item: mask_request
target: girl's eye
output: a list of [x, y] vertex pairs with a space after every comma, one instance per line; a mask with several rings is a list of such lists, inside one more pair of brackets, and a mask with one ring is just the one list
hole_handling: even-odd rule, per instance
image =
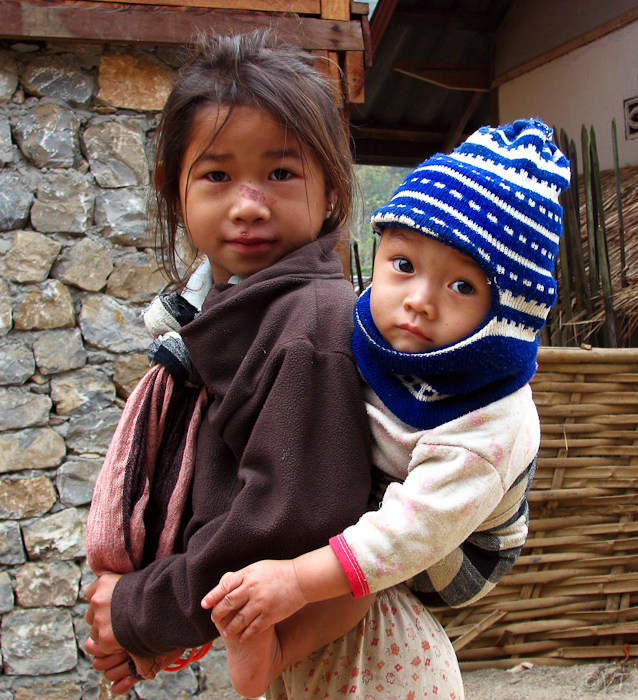
[[459, 280], [454, 282], [451, 286], [452, 289], [460, 294], [465, 295], [472, 294], [475, 290], [474, 286], [470, 283], [464, 280]]
[[208, 179], [214, 182], [225, 182], [230, 180], [228, 174], [222, 171], [213, 171], [207, 174]]
[[392, 260], [392, 263], [395, 270], [399, 272], [408, 274], [414, 272], [414, 268], [411, 262], [407, 259], [403, 257], [399, 257]]
[[291, 171], [284, 168], [279, 168], [274, 170], [271, 175], [271, 179], [277, 181], [284, 181], [289, 179], [294, 176]]

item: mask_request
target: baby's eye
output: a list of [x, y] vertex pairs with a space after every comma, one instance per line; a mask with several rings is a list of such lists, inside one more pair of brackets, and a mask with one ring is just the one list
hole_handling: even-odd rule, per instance
[[407, 259], [403, 257], [399, 257], [392, 260], [392, 263], [395, 270], [399, 272], [408, 274], [414, 272], [414, 268], [411, 262]]
[[225, 182], [231, 180], [228, 174], [222, 171], [213, 171], [207, 174], [208, 179], [214, 182]]
[[474, 286], [470, 283], [465, 280], [457, 280], [450, 286], [453, 290], [463, 295], [467, 295], [472, 294], [475, 290]]
[[271, 179], [277, 181], [285, 181], [291, 178], [294, 174], [290, 170], [283, 168], [278, 168], [271, 173]]

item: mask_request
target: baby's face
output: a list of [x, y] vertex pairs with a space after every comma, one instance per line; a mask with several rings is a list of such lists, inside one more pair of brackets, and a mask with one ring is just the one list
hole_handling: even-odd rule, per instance
[[428, 236], [400, 227], [387, 227], [383, 232], [375, 260], [370, 302], [372, 316], [379, 331], [390, 345], [398, 351], [412, 353], [425, 352], [452, 344], [467, 336], [481, 325], [490, 310], [491, 302], [491, 289], [485, 274], [470, 257]]

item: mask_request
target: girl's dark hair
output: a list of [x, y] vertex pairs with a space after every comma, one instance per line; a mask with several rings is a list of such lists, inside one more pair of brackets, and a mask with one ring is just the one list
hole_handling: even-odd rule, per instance
[[156, 238], [160, 248], [163, 267], [173, 282], [183, 285], [184, 279], [178, 269], [177, 236], [182, 222], [179, 186], [181, 167], [195, 114], [203, 104], [233, 107], [237, 105], [267, 109], [281, 125], [292, 133], [301, 145], [314, 153], [322, 169], [327, 192], [335, 189], [337, 196], [331, 215], [324, 223], [320, 236], [348, 225], [353, 196], [352, 158], [344, 122], [335, 100], [334, 88], [322, 74], [313, 68], [314, 57], [298, 48], [280, 43], [267, 31], [258, 31], [247, 35], [225, 36], [207, 36], [198, 42], [191, 59], [181, 71], [164, 108], [158, 131], [156, 150], [155, 188], [156, 200]]

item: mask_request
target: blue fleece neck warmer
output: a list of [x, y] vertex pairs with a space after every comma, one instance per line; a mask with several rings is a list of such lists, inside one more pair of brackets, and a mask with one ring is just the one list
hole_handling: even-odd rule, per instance
[[552, 141], [552, 129], [534, 118], [496, 128], [482, 127], [451, 154], [438, 154], [420, 164], [403, 182], [389, 202], [372, 213], [371, 223], [378, 233], [388, 226], [401, 227], [427, 235], [470, 256], [485, 273], [492, 288], [492, 306], [485, 321], [476, 331], [453, 345], [423, 353], [401, 353], [392, 349], [379, 333], [369, 312], [369, 293], [362, 294], [355, 310], [354, 352], [362, 374], [386, 406], [402, 420], [415, 428], [431, 428], [490, 403], [519, 389], [535, 374], [538, 335], [556, 298], [556, 284], [553, 274], [562, 228], [562, 208], [558, 200], [560, 192], [570, 185], [570, 164]]
[[535, 373], [537, 342], [520, 341], [493, 334], [493, 324], [489, 321], [471, 336], [453, 345], [423, 353], [407, 353], [394, 350], [380, 334], [371, 316], [369, 303], [370, 293], [370, 287], [358, 298], [354, 313], [355, 323], [352, 341], [353, 353], [362, 376], [392, 413], [405, 423], [417, 429], [430, 429], [487, 405], [514, 392], [526, 384]]

